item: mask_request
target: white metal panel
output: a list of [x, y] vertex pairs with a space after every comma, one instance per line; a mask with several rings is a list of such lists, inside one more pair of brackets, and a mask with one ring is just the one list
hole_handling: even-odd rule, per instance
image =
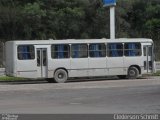
[[69, 75], [71, 77], [84, 77], [88, 76], [88, 58], [71, 58], [70, 68], [71, 66], [70, 70]]
[[89, 58], [89, 76], [104, 76], [108, 74], [108, 71], [105, 69], [107, 68], [106, 64], [107, 62], [106, 61], [106, 57], [102, 57], [104, 58]]
[[37, 64], [36, 59], [32, 60], [17, 60], [17, 63], [16, 67], [17, 65], [16, 71], [17, 77], [21, 77], [32, 78], [37, 78], [37, 68], [36, 70], [37, 66], [36, 67]]
[[124, 66], [124, 62], [123, 57], [108, 57], [107, 62], [107, 66], [109, 74], [110, 75], [121, 75], [125, 74]]
[[30, 78], [37, 78], [37, 74], [36, 76], [37, 72], [36, 70], [34, 71], [35, 70], [30, 71], [32, 70], [28, 71], [23, 71], [25, 70], [21, 71], [17, 71], [16, 76], [17, 77]]

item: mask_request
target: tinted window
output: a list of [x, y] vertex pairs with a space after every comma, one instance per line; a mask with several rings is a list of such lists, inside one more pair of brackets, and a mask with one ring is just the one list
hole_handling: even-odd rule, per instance
[[125, 43], [125, 56], [140, 56], [141, 54], [141, 44], [139, 43]]
[[73, 45], [72, 45], [71, 49], [72, 53], [70, 54], [72, 54], [72, 58], [84, 58], [88, 57], [88, 45], [86, 44], [75, 44]]
[[70, 54], [70, 49], [69, 45], [64, 44], [61, 44], [57, 45], [52, 45], [51, 48], [51, 55], [53, 59], [58, 59], [69, 58], [70, 56], [69, 52]]
[[144, 56], [152, 56], [152, 47], [150, 46], [144, 46], [143, 48], [143, 52]]
[[143, 52], [144, 56], [147, 56], [147, 52], [146, 54], [147, 50], [146, 52], [147, 48], [145, 45], [143, 48]]
[[105, 44], [90, 44], [89, 47], [89, 53], [90, 57], [106, 57], [106, 48]]
[[152, 47], [148, 47], [148, 56], [152, 56]]
[[18, 48], [17, 52], [18, 50], [18, 59], [21, 60], [28, 60], [35, 59], [35, 50], [33, 45], [19, 45]]
[[108, 56], [111, 57], [119, 57], [123, 56], [123, 44], [121, 43], [109, 43], [108, 46]]

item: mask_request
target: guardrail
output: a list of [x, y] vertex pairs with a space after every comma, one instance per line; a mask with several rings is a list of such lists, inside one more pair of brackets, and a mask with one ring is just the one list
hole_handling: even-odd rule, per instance
[[160, 61], [157, 61], [156, 64], [156, 70], [160, 70]]
[[4, 76], [5, 74], [5, 68], [0, 68], [0, 76]]

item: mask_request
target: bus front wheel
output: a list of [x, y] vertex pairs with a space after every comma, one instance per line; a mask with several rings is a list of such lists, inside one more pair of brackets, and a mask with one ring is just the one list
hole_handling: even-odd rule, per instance
[[68, 74], [67, 74], [66, 70], [62, 69], [58, 69], [58, 71], [57, 69], [54, 75], [54, 81], [57, 83], [65, 83], [66, 82], [68, 78]]
[[139, 75], [139, 70], [135, 67], [130, 67], [128, 71], [128, 78], [131, 79], [136, 79]]

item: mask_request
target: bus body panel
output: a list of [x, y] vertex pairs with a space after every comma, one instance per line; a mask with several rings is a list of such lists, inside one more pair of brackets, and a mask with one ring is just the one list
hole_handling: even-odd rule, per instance
[[88, 62], [89, 64], [88, 58], [78, 58], [72, 59], [71, 57], [70, 62], [71, 60], [70, 64], [69, 77], [85, 77], [89, 76], [88, 69], [88, 65], [89, 67]]
[[17, 77], [32, 78], [37, 78], [38, 77], [37, 73], [37, 69], [36, 66], [37, 68], [36, 64], [37, 66], [36, 60], [28, 60], [26, 64], [26, 61], [19, 60], [15, 61], [17, 62], [17, 67], [16, 71]]
[[[47, 40], [25, 41], [10, 41], [6, 43], [6, 71], [7, 75], [12, 76], [30, 78], [53, 78], [54, 74], [57, 69], [64, 69], [68, 72], [68, 77], [83, 77], [98, 76], [119, 75], [127, 75], [129, 67], [133, 65], [139, 66], [141, 70], [141, 74], [143, 74], [149, 72], [149, 71], [144, 70], [144, 62], [148, 60], [154, 62], [152, 54], [152, 59], [143, 55], [143, 46], [149, 45], [153, 45], [153, 41], [149, 39], [118, 39], [114, 40], [104, 39], [95, 39], [93, 40]], [[72, 58], [72, 57], [64, 59], [53, 59], [51, 53], [51, 45], [62, 44], [67, 44], [71, 46], [73, 44], [88, 44], [88, 45], [93, 43], [96, 44], [102, 43], [106, 45], [106, 47], [108, 43], [131, 43], [133, 42], [137, 42], [141, 43], [142, 55], [140, 56], [136, 56], [128, 57], [124, 56], [118, 57], [108, 57], [110, 56], [95, 58], [88, 57], [86, 58]], [[34, 53], [35, 55], [34, 59], [28, 60], [19, 60], [17, 50], [19, 45], [33, 45], [34, 47]], [[154, 65], [153, 68], [154, 70]]]
[[124, 66], [123, 68], [124, 64], [124, 58], [122, 57], [108, 57], [107, 68], [108, 66], [109, 75], [124, 75]]
[[88, 73], [89, 71], [89, 76], [103, 76], [108, 75], [106, 68], [107, 70], [106, 62], [107, 64], [106, 57], [101, 57], [103, 58], [89, 58], [89, 62], [88, 60], [89, 64], [89, 69]]

